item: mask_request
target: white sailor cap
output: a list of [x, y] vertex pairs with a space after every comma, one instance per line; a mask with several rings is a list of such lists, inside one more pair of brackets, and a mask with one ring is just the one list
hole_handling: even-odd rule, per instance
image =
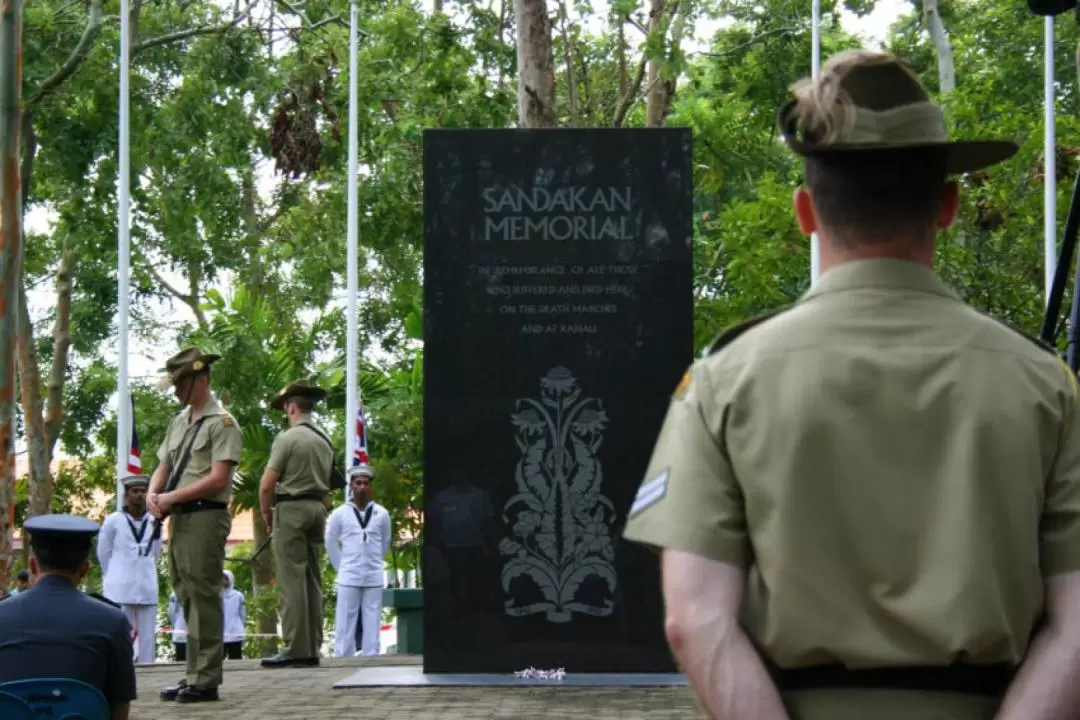
[[347, 476], [349, 480], [358, 475], [363, 475], [373, 480], [375, 477], [375, 470], [370, 465], [364, 464], [361, 464], [350, 467], [347, 473]]

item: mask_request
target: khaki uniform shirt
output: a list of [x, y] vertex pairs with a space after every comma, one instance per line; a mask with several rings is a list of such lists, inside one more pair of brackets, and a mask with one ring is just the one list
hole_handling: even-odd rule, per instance
[[[333, 449], [312, 427], [304, 427], [299, 423], [278, 435], [273, 442], [268, 466], [279, 474], [276, 493], [295, 496], [312, 494], [325, 495], [329, 493], [329, 481], [333, 460]], [[302, 419], [302, 423], [311, 423], [311, 417]]]
[[[171, 472], [180, 459], [192, 437], [191, 433], [200, 417], [207, 417], [195, 436], [189, 461], [177, 486], [182, 487], [189, 485], [208, 475], [213, 462], [224, 462], [239, 463], [242, 449], [241, 431], [234, 417], [222, 408], [217, 399], [212, 396], [199, 413], [193, 415], [191, 407], [187, 407], [173, 418], [158, 451], [158, 461], [169, 466]], [[219, 492], [204, 499], [228, 503], [232, 493], [232, 482]]]
[[967, 306], [928, 268], [898, 259], [850, 262], [829, 270], [794, 307], [746, 331], [727, 346], [694, 363], [676, 391], [624, 536], [651, 546], [682, 550], [749, 570], [743, 626], [764, 654], [782, 669], [841, 663], [851, 667], [1021, 662], [1044, 604], [1043, 579], [1080, 568], [1080, 424], [1075, 423], [1078, 386], [1062, 361], [1030, 339]]

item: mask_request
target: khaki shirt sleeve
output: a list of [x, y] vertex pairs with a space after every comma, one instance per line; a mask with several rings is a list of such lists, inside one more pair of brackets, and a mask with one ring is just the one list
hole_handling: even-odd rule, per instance
[[242, 446], [241, 433], [236, 421], [228, 416], [223, 416], [220, 421], [215, 423], [210, 427], [211, 439], [211, 462], [228, 462], [239, 465]]
[[723, 445], [723, 426], [726, 404], [725, 390], [713, 386], [700, 361], [688, 371], [675, 392], [653, 453], [645, 479], [634, 500], [624, 534], [626, 539], [654, 547], [684, 551], [744, 568], [749, 565], [751, 555], [742, 493]]
[[279, 475], [284, 471], [290, 444], [288, 436], [283, 432], [275, 438], [272, 444], [270, 456], [267, 467], [279, 473]]
[[157, 456], [159, 464], [167, 464], [168, 460], [169, 442], [173, 425], [175, 421], [175, 416], [167, 426], [161, 443], [158, 449]]
[[1066, 399], [1066, 418], [1059, 449], [1051, 474], [1047, 482], [1040, 536], [1040, 553], [1043, 577], [1080, 570], [1080, 424], [1077, 417], [1077, 387], [1075, 378], [1066, 367], [1071, 393]]

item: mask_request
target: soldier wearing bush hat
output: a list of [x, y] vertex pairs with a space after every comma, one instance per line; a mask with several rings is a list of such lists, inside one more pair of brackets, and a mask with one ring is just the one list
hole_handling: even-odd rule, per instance
[[[234, 417], [223, 408], [210, 390], [211, 366], [221, 356], [205, 353], [196, 347], [188, 347], [166, 361], [164, 386], [172, 385], [175, 396], [184, 407], [171, 421], [158, 452], [159, 465], [153, 476], [147, 503], [158, 520], [168, 515], [171, 522], [168, 551], [171, 582], [188, 624], [186, 674], [181, 682], [162, 691], [162, 699], [186, 703], [218, 700], [218, 688], [223, 680], [224, 646], [220, 587], [231, 520], [228, 508], [232, 495], [233, 474], [241, 456], [241, 432]], [[155, 524], [155, 534], [160, 533], [160, 523]]]
[[820, 235], [822, 275], [796, 303], [726, 330], [678, 383], [643, 482], [630, 508], [624, 537], [662, 551], [667, 637], [708, 715], [730, 717], [741, 709], [756, 720], [948, 717], [957, 719], [1067, 717], [1080, 705], [1080, 658], [1074, 651], [1080, 617], [1080, 433], [1076, 379], [1050, 348], [965, 304], [932, 269], [937, 233], [951, 226], [958, 209], [958, 186], [948, 176], [993, 166], [1017, 152], [1011, 140], [949, 139], [943, 115], [907, 66], [893, 54], [863, 50], [843, 53], [826, 62], [817, 79], [800, 81], [780, 114], [780, 132], [804, 165], [804, 184], [794, 191], [793, 209], [800, 230]]
[[281, 597], [282, 647], [278, 655], [262, 660], [263, 667], [313, 666], [318, 664], [322, 639], [323, 599], [321, 577], [321, 551], [328, 509], [327, 497], [330, 491], [335, 452], [330, 438], [314, 421], [312, 414], [316, 404], [326, 396], [326, 391], [304, 379], [292, 381], [270, 400], [271, 408], [285, 412], [290, 426], [274, 439], [269, 460], [260, 483], [260, 504], [265, 524], [273, 530], [273, 550], [276, 566], [276, 578]]

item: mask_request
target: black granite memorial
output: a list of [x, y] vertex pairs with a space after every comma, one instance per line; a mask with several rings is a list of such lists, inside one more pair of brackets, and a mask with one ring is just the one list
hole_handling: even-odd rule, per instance
[[620, 539], [626, 514], [643, 476], [672, 391], [692, 358], [692, 222], [691, 131], [683, 129], [433, 130], [424, 133], [425, 507], [424, 597], [425, 601], [424, 671], [428, 673], [510, 673], [531, 666], [577, 673], [667, 673], [675, 670], [664, 636], [658, 565], [655, 554]]

